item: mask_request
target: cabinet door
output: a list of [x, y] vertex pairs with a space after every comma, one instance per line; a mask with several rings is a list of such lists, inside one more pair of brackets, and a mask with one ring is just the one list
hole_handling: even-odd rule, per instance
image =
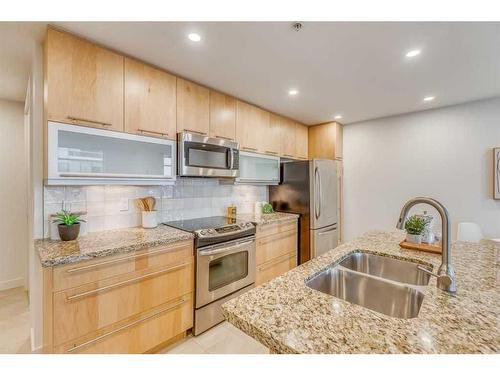
[[260, 285], [277, 277], [292, 269], [297, 266], [297, 253], [289, 253], [265, 263], [261, 264], [257, 269], [256, 278], [256, 286]]
[[138, 133], [175, 139], [176, 135], [176, 77], [164, 72], [132, 59], [126, 58], [125, 63], [125, 131], [132, 133]]
[[73, 36], [53, 29], [48, 29], [46, 45], [46, 74], [47, 114], [48, 120], [54, 120], [64, 122], [71, 122], [82, 125], [101, 127], [119, 131], [123, 131], [123, 73], [124, 57]]
[[296, 135], [295, 122], [288, 119], [281, 117], [281, 138], [280, 136], [281, 143], [281, 147], [280, 149], [282, 156], [289, 158], [294, 158], [296, 153]]
[[267, 154], [279, 156], [281, 148], [281, 130], [282, 125], [280, 116], [274, 114], [270, 114], [270, 119], [268, 128], [264, 131], [262, 139], [264, 146], [263, 152]]
[[302, 124], [296, 123], [295, 122], [296, 147], [296, 151], [295, 156], [300, 159], [307, 159], [308, 157], [308, 128]]
[[230, 96], [211, 90], [210, 93], [210, 136], [212, 137], [230, 140], [236, 140], [236, 99]]
[[237, 101], [236, 133], [236, 138], [240, 145], [240, 149], [255, 152], [261, 150], [262, 139], [260, 137], [259, 133], [264, 127], [266, 122], [266, 118], [265, 114], [269, 115], [270, 114], [254, 106], [244, 102]]
[[204, 87], [183, 79], [177, 77], [177, 132], [188, 131], [204, 135], [209, 135], [210, 91]]

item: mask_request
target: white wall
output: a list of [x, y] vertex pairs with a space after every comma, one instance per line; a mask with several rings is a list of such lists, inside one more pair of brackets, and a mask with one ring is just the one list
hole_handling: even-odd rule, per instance
[[436, 198], [447, 207], [451, 218], [453, 238], [455, 238], [457, 223], [463, 221], [473, 221], [480, 225], [486, 237], [500, 237], [500, 200], [492, 200], [492, 147], [500, 147], [500, 98], [496, 98], [410, 114], [367, 121], [344, 126], [344, 162], [345, 236], [346, 241], [373, 229], [394, 230], [402, 205], [410, 198], [423, 195]]
[[25, 284], [27, 257], [27, 239], [26, 235], [27, 211], [25, 160], [24, 113], [24, 103], [0, 100], [0, 213], [0, 237], [1, 241], [0, 248], [0, 290], [21, 286]]

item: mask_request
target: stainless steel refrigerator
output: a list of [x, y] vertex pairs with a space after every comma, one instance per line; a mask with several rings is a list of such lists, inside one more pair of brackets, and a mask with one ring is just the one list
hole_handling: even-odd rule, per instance
[[334, 160], [313, 159], [309, 161], [281, 162], [280, 185], [269, 187], [270, 201], [276, 211], [300, 214], [298, 262], [301, 264], [324, 253], [338, 245], [337, 192], [337, 166]]

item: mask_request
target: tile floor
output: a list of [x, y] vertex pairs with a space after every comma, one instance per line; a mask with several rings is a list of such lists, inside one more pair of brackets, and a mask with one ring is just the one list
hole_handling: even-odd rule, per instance
[[31, 353], [29, 311], [28, 296], [26, 290], [25, 292], [23, 287], [0, 291], [0, 353]]
[[[268, 354], [269, 352], [267, 348], [227, 322], [223, 322], [210, 330], [196, 337], [190, 336], [160, 352], [164, 354]], [[24, 288], [16, 288], [0, 292], [0, 353], [30, 353], [30, 329], [28, 295]]]

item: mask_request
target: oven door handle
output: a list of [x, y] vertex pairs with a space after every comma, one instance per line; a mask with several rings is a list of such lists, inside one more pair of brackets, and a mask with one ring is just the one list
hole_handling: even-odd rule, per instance
[[236, 243], [235, 245], [227, 247], [225, 246], [218, 246], [209, 250], [210, 249], [198, 251], [201, 256], [210, 256], [219, 254], [224, 253], [230, 253], [237, 249], [238, 249], [244, 246], [255, 242], [255, 239], [245, 241]]

